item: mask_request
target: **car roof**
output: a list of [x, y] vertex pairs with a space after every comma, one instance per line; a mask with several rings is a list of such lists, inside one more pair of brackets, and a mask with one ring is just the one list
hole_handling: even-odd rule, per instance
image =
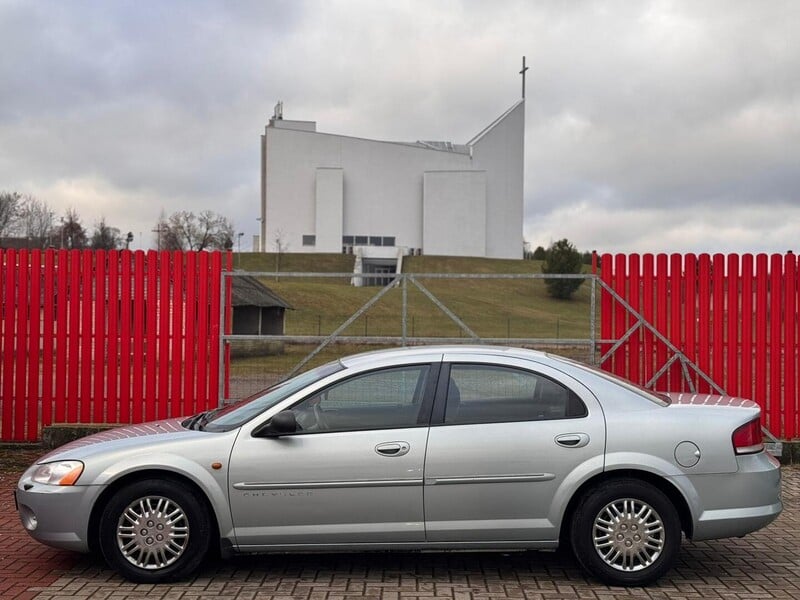
[[440, 354], [454, 354], [494, 356], [511, 356], [526, 359], [540, 359], [550, 357], [546, 353], [538, 351], [520, 348], [486, 345], [440, 345], [436, 346], [418, 346], [386, 349], [367, 352], [344, 357], [339, 361], [347, 368], [359, 367], [370, 363], [381, 364], [390, 363], [394, 360], [399, 360], [417, 357], [427, 357]]

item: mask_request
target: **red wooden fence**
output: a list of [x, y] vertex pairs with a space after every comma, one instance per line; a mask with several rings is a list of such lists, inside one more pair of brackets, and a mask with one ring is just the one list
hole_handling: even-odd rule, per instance
[[40, 427], [55, 423], [133, 423], [189, 414], [217, 406], [219, 398], [220, 289], [223, 257], [219, 252], [211, 253], [51, 250], [0, 250], [0, 441], [36, 441], [40, 435]]
[[[762, 408], [762, 421], [772, 434], [783, 439], [800, 438], [800, 407], [798, 382], [800, 345], [800, 290], [797, 255], [721, 255], [606, 255], [601, 258], [601, 279], [727, 394], [754, 399]], [[640, 326], [602, 365], [603, 369], [646, 385], [676, 352], [649, 330]], [[601, 296], [601, 335], [604, 340], [621, 339], [639, 320], [608, 292], [604, 290]], [[660, 391], [691, 391], [680, 362], [676, 361], [650, 386]], [[709, 383], [692, 368], [686, 368], [689, 378], [700, 393], [714, 392]], [[600, 353], [605, 356], [614, 346], [604, 342]]]

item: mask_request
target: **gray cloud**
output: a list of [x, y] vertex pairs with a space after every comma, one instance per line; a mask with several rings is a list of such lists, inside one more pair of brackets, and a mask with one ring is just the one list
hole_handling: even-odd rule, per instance
[[536, 245], [567, 236], [580, 247], [617, 251], [751, 249], [784, 251], [796, 244], [800, 182], [800, 36], [800, 4], [791, 1], [505, 2], [458, 1], [386, 3], [318, 0], [311, 2], [7, 2], [0, 6], [0, 34], [8, 50], [0, 60], [0, 188], [36, 193], [60, 211], [74, 205], [89, 223], [104, 214], [111, 224], [146, 234], [161, 211], [213, 209], [233, 217], [239, 230], [255, 234], [259, 187], [259, 135], [278, 98], [285, 101], [286, 117], [317, 120], [320, 130], [381, 139], [449, 139], [463, 143], [520, 97], [519, 60], [524, 53], [529, 62], [526, 146], [526, 238]]

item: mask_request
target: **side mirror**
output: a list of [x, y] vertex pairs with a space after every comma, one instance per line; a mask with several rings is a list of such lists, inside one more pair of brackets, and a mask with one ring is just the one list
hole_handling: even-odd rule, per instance
[[284, 410], [275, 415], [266, 423], [258, 427], [252, 434], [255, 437], [277, 437], [283, 435], [294, 433], [298, 430], [298, 426], [294, 412], [290, 410]]

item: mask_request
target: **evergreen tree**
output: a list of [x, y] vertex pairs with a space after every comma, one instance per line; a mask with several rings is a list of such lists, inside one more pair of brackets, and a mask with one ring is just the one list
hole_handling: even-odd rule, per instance
[[81, 223], [78, 213], [73, 207], [67, 210], [61, 229], [60, 233], [63, 240], [64, 247], [71, 249], [82, 249], [86, 248], [88, 242], [86, 232]]
[[90, 241], [90, 245], [92, 249], [112, 250], [117, 249], [121, 246], [122, 242], [120, 231], [118, 228], [108, 226], [103, 216], [100, 221], [96, 223]]
[[[546, 274], [580, 274], [582, 270], [582, 254], [565, 238], [552, 244], [546, 253], [546, 258], [541, 271]], [[546, 279], [545, 281], [549, 294], [553, 297], [559, 299], [569, 299], [583, 282], [583, 279]]]

